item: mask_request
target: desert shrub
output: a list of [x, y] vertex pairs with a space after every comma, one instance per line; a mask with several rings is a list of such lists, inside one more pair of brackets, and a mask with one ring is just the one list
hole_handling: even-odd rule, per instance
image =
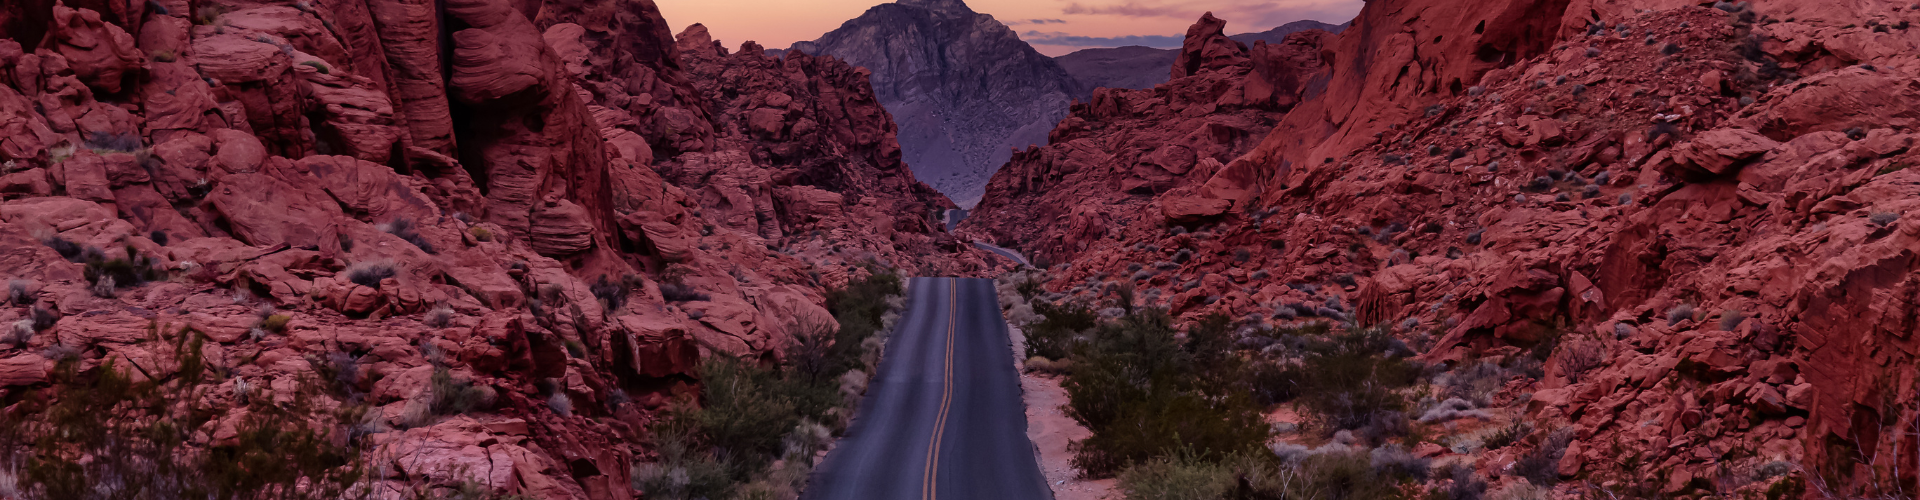
[[601, 274], [590, 288], [591, 293], [602, 303], [604, 308], [610, 310], [617, 310], [622, 308], [627, 300], [628, 288], [622, 284], [611, 281], [606, 274]]
[[1884, 227], [1892, 224], [1899, 219], [1900, 214], [1892, 212], [1877, 212], [1869, 215], [1869, 222], [1875, 226]]
[[23, 306], [32, 304], [38, 300], [34, 295], [34, 284], [32, 281], [15, 279], [8, 282], [8, 303], [17, 306]]
[[131, 152], [141, 149], [142, 145], [141, 137], [131, 132], [118, 134], [102, 131], [94, 131], [89, 133], [82, 146], [100, 152]]
[[828, 376], [830, 348], [836, 333], [831, 324], [808, 317], [799, 317], [788, 327], [794, 342], [786, 348], [786, 359], [788, 364], [798, 375], [815, 380]]
[[1127, 468], [1118, 474], [1117, 485], [1130, 500], [1206, 500], [1223, 498], [1237, 485], [1230, 469], [1222, 464], [1199, 460], [1189, 454], [1177, 454], [1157, 458]]
[[[152, 335], [174, 346], [173, 375], [162, 380], [134, 380], [111, 364], [83, 372], [75, 362], [60, 362], [51, 378], [58, 391], [29, 394], [0, 414], [0, 462], [17, 466], [17, 495], [24, 499], [202, 498], [207, 499], [300, 499], [349, 498], [368, 476], [359, 440], [326, 432], [332, 421], [353, 416], [351, 408], [332, 415], [311, 402], [305, 391], [295, 391], [293, 400], [279, 404], [250, 404], [233, 439], [209, 446], [194, 443], [193, 430], [205, 427], [226, 412], [205, 405], [212, 399], [201, 397], [224, 381], [215, 379], [198, 353], [206, 339], [196, 331], [153, 326]], [[288, 421], [323, 423], [318, 426], [288, 426]]]
[[348, 267], [343, 273], [348, 281], [361, 286], [379, 289], [381, 282], [385, 279], [393, 277], [397, 274], [393, 264], [389, 261], [365, 261], [356, 263]]
[[42, 240], [43, 244], [54, 250], [66, 260], [76, 263], [83, 262], [83, 247], [69, 240], [57, 236], [53, 236]]
[[1435, 500], [1480, 500], [1488, 487], [1487, 482], [1478, 477], [1473, 468], [1456, 463], [1448, 467], [1439, 476], [1450, 481], [1444, 490], [1436, 490], [1437, 495], [1429, 496]]
[[547, 398], [546, 402], [550, 410], [557, 415], [564, 417], [571, 416], [573, 407], [571, 399], [562, 391], [556, 391]]
[[1669, 309], [1666, 316], [1669, 322], [1669, 326], [1675, 325], [1684, 320], [1691, 319], [1694, 314], [1694, 305], [1683, 303]]
[[1302, 498], [1324, 498], [1329, 500], [1393, 498], [1399, 496], [1399, 479], [1374, 470], [1370, 453], [1358, 449], [1350, 451], [1336, 451], [1309, 454], [1302, 459], [1296, 469], [1299, 478], [1303, 480], [1302, 490], [1310, 493]]
[[257, 323], [255, 327], [267, 332], [276, 333], [283, 333], [287, 330], [291, 317], [284, 314], [271, 314], [264, 317]]
[[678, 302], [707, 301], [711, 299], [709, 295], [698, 291], [691, 286], [678, 283], [662, 282], [658, 284], [663, 300], [670, 302]]
[[488, 388], [476, 386], [469, 380], [457, 379], [444, 367], [437, 367], [431, 377], [429, 389], [430, 399], [428, 410], [434, 415], [449, 415], [462, 414], [485, 409], [493, 404], [494, 392]]
[[1259, 448], [1268, 431], [1245, 385], [1243, 362], [1229, 352], [1231, 332], [1226, 317], [1217, 315], [1189, 328], [1186, 342], [1179, 340], [1171, 318], [1159, 310], [1145, 310], [1098, 327], [1088, 341], [1075, 347], [1073, 371], [1064, 385], [1070, 399], [1069, 414], [1090, 429], [1093, 435], [1075, 444], [1074, 464], [1096, 478], [1114, 474], [1128, 463], [1139, 463], [1169, 454], [1179, 447], [1205, 457], [1222, 457]]
[[44, 308], [35, 306], [28, 313], [28, 319], [32, 328], [36, 332], [44, 331], [55, 325], [59, 318], [56, 314]]
[[[1553, 498], [1551, 491], [1526, 481], [1520, 481], [1508, 485], [1488, 495], [1489, 500], [1548, 500]], [[1642, 497], [1628, 497], [1632, 498], [1644, 498]]]
[[1557, 361], [1561, 369], [1562, 374], [1567, 377], [1570, 383], [1578, 383], [1586, 373], [1603, 365], [1607, 357], [1606, 347], [1598, 341], [1584, 340], [1577, 340], [1568, 343], [1558, 350]]
[[716, 457], [712, 450], [698, 447], [692, 435], [692, 430], [685, 427], [683, 422], [668, 420], [655, 426], [652, 433], [654, 449], [660, 460], [653, 462], [640, 462], [635, 464], [631, 473], [632, 487], [649, 499], [683, 500], [729, 498], [734, 486], [726, 463]]
[[488, 228], [480, 226], [473, 226], [468, 229], [468, 233], [477, 241], [482, 242], [489, 242], [494, 240], [494, 233]]
[[1513, 475], [1527, 479], [1531, 483], [1544, 487], [1550, 487], [1558, 482], [1557, 465], [1573, 437], [1572, 428], [1561, 428], [1550, 433], [1537, 447], [1523, 455], [1512, 465]]
[[1390, 414], [1402, 414], [1407, 408], [1406, 398], [1397, 391], [1417, 381], [1420, 370], [1406, 360], [1384, 354], [1393, 348], [1393, 340], [1383, 329], [1356, 329], [1309, 343], [1295, 380], [1298, 384], [1293, 390], [1300, 395], [1301, 408], [1312, 421], [1328, 432], [1365, 427]]
[[324, 75], [326, 74], [330, 74], [330, 68], [325, 63], [318, 61], [305, 61], [300, 63], [302, 65], [308, 66], [316, 69], [317, 72]]
[[779, 452], [783, 435], [800, 420], [793, 394], [780, 392], [781, 383], [776, 372], [717, 355], [699, 366], [702, 405], [698, 408], [679, 412], [673, 417], [688, 419], [702, 443], [715, 449], [719, 456], [728, 458], [730, 472], [735, 478], [742, 479], [763, 467]]
[[1042, 279], [1030, 273], [1016, 284], [1016, 291], [1026, 300], [1031, 301], [1035, 296], [1044, 291]]
[[1376, 474], [1386, 477], [1425, 480], [1430, 474], [1431, 460], [1414, 456], [1405, 446], [1398, 444], [1388, 444], [1369, 451], [1370, 465]]
[[422, 323], [430, 327], [438, 329], [445, 328], [450, 325], [456, 313], [448, 306], [442, 304], [430, 310], [423, 316]]
[[1084, 304], [1068, 302], [1057, 306], [1043, 301], [1033, 304], [1034, 311], [1044, 319], [1026, 327], [1026, 354], [1030, 357], [1044, 357], [1050, 359], [1065, 359], [1071, 354], [1075, 338], [1083, 332], [1093, 329], [1098, 322], [1098, 313]]
[[165, 279], [165, 272], [152, 257], [143, 255], [130, 246], [125, 249], [125, 257], [109, 259], [99, 252], [85, 252], [85, 263], [83, 267], [83, 276], [94, 288], [95, 294], [104, 297], [112, 297], [114, 289], [138, 286], [150, 281]]
[[382, 230], [412, 244], [427, 254], [437, 254], [437, 250], [432, 243], [419, 234], [416, 226], [412, 220], [404, 217], [398, 217], [381, 227]]
[[1484, 438], [1482, 445], [1484, 449], [1489, 450], [1499, 449], [1513, 444], [1533, 431], [1533, 425], [1526, 421], [1515, 421], [1509, 425], [1499, 428]]
[[1484, 420], [1491, 418], [1490, 414], [1482, 410], [1477, 409], [1473, 403], [1463, 399], [1455, 397], [1440, 402], [1425, 411], [1417, 420], [1421, 423], [1440, 423], [1465, 418], [1473, 418]]

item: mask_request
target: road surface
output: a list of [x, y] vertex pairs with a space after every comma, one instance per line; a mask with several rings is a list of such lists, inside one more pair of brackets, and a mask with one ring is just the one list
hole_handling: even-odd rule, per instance
[[946, 214], [946, 229], [949, 233], [954, 230], [960, 222], [964, 221], [968, 214], [968, 211], [963, 209], [949, 209]]
[[814, 472], [803, 498], [810, 500], [926, 500], [940, 499], [1051, 500], [1052, 494], [1038, 467], [1033, 446], [1028, 439], [1019, 379], [1010, 355], [1008, 336], [990, 279], [913, 278], [910, 308], [886, 346], [885, 356], [846, 436]]
[[977, 247], [999, 255], [1025, 266], [1031, 267], [1031, 263], [1022, 255], [1016, 251], [977, 241], [972, 242]]

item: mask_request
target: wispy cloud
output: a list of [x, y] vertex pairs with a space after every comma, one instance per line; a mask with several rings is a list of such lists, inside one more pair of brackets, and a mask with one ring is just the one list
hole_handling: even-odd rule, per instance
[[1102, 15], [1141, 18], [1197, 19], [1204, 12], [1212, 11], [1219, 17], [1242, 27], [1273, 26], [1297, 20], [1315, 20], [1336, 24], [1348, 21], [1364, 5], [1364, 0], [1279, 0], [1268, 2], [1210, 4], [1178, 0], [1089, 0], [1069, 3], [1061, 12], [1068, 15]]
[[1134, 2], [1115, 5], [1088, 5], [1076, 2], [1070, 4], [1063, 10], [1063, 14], [1076, 15], [1112, 15], [1128, 17], [1186, 17], [1193, 9], [1185, 7], [1173, 7], [1153, 5], [1144, 5]]
[[1060, 19], [1027, 19], [1025, 20], [1011, 20], [1004, 23], [1009, 26], [1030, 25], [1039, 25], [1066, 24], [1067, 21]]
[[1148, 35], [1136, 35], [1112, 37], [1098, 37], [1082, 36], [1059, 32], [1028, 31], [1021, 34], [1021, 38], [1031, 44], [1040, 45], [1055, 45], [1081, 47], [1113, 47], [1137, 45], [1159, 48], [1176, 48], [1181, 46], [1184, 40], [1184, 36]]

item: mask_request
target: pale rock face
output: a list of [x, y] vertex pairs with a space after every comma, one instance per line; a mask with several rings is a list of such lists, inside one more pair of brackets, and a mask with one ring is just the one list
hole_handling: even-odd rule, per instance
[[797, 43], [793, 48], [811, 55], [829, 55], [870, 71], [875, 95], [900, 125], [900, 142], [905, 161], [918, 176], [967, 207], [977, 202], [991, 174], [1010, 158], [1010, 151], [1046, 143], [1047, 134], [1082, 88], [1059, 64], [1031, 49], [1015, 32], [988, 15], [975, 13], [959, 0], [911, 0], [875, 6], [859, 17], [814, 41]]

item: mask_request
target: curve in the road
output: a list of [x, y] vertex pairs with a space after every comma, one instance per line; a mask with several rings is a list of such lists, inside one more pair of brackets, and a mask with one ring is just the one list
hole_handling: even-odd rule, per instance
[[1031, 267], [1031, 263], [1019, 252], [1009, 249], [978, 241], [972, 243], [977, 247], [996, 254], [1011, 260], [1024, 266]]
[[889, 342], [881, 365], [847, 435], [814, 472], [804, 498], [812, 500], [997, 499], [1020, 500], [1048, 500], [1052, 498], [1025, 433], [1026, 423], [1018, 376], [1009, 353], [1008, 336], [990, 279], [915, 278], [911, 288], [911, 305]]

